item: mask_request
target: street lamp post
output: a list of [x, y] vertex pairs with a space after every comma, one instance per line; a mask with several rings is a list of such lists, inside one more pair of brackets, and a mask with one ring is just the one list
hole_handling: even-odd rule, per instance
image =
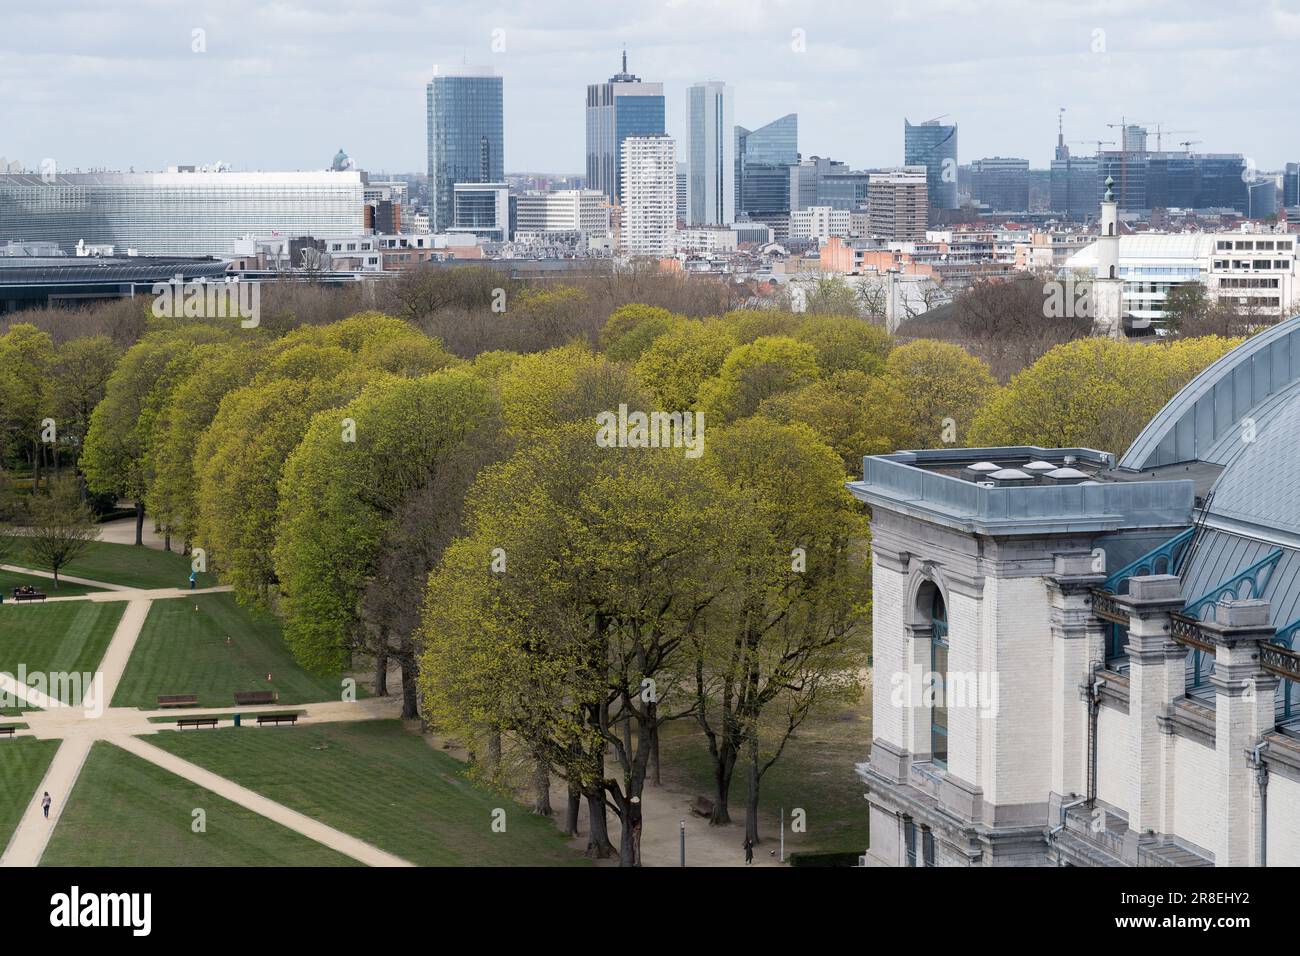
[[680, 839], [680, 867], [686, 867], [686, 840], [685, 819], [679, 821]]

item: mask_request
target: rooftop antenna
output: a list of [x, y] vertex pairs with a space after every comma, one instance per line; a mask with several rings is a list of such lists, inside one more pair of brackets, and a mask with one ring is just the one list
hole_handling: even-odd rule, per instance
[[626, 45], [624, 44], [622, 55], [622, 71], [625, 75], [627, 72], [627, 54]]

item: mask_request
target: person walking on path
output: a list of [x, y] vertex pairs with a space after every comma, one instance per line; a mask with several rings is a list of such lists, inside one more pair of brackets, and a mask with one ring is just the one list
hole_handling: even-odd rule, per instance
[[745, 862], [747, 866], [753, 863], [753, 843], [747, 835], [743, 845], [745, 853]]
[[52, 800], [47, 790], [43, 795], [41, 802], [41, 804], [45, 818], [48, 819]]

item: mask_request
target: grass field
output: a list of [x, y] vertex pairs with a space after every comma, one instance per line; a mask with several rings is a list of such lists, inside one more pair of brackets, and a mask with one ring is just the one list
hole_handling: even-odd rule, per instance
[[272, 615], [240, 606], [229, 592], [154, 602], [113, 699], [113, 706], [155, 708], [157, 695], [194, 693], [199, 695], [199, 707], [232, 706], [234, 691], [277, 690], [282, 705], [342, 699], [341, 678], [324, 678], [309, 674], [294, 662]]
[[[60, 574], [129, 587], [144, 588], [187, 587], [191, 560], [178, 554], [144, 547], [96, 541], [90, 544], [84, 554], [60, 570]], [[34, 564], [21, 544], [5, 563], [16, 566], [43, 569]], [[198, 574], [196, 583], [200, 587], [215, 586], [218, 582], [215, 573]]]
[[13, 588], [23, 585], [30, 585], [49, 596], [79, 596], [102, 589], [61, 580], [56, 589], [52, 579], [8, 571], [0, 570], [0, 592], [4, 597], [5, 603], [11, 602]]
[[85, 600], [42, 605], [0, 606], [0, 670], [17, 676], [21, 664], [28, 673], [73, 672], [84, 673], [96, 670], [125, 608], [125, 602], [93, 603]]
[[[368, 720], [270, 729], [234, 728], [190, 733], [164, 732], [149, 738], [151, 743], [360, 839], [421, 865], [582, 865], [587, 861], [565, 845], [565, 839], [550, 820], [534, 816], [509, 798], [478, 787], [465, 778], [460, 762], [430, 747], [427, 740], [402, 728], [400, 722]], [[506, 810], [506, 832], [492, 832], [492, 813], [497, 807]]]
[[3, 741], [0, 747], [0, 849], [6, 846], [43, 776], [58, 747], [58, 741], [21, 737]]
[[[870, 699], [868, 691], [860, 702], [811, 717], [788, 743], [781, 757], [761, 780], [759, 804], [759, 832], [766, 848], [776, 847], [782, 807], [786, 816], [785, 852], [863, 852], [869, 843], [869, 822], [863, 786], [853, 767], [867, 758], [871, 742]], [[669, 725], [661, 741], [664, 783], [713, 798], [713, 766], [702, 731], [694, 721], [684, 720]], [[733, 821], [743, 821], [748, 789], [748, 765], [743, 756], [736, 767], [730, 792], [729, 809]], [[793, 833], [790, 826], [791, 812], [795, 807], [806, 811], [806, 833]]]
[[[359, 863], [106, 742], [95, 742], [42, 860], [41, 866], [347, 866]], [[204, 810], [205, 833], [192, 831], [195, 809]]]

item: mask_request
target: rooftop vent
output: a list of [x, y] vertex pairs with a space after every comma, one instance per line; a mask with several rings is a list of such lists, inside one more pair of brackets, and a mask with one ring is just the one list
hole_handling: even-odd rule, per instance
[[1047, 473], [1043, 476], [1045, 481], [1054, 484], [1078, 484], [1089, 480], [1089, 475], [1077, 469], [1068, 467], [1062, 467]]
[[988, 478], [995, 482], [998, 487], [1011, 487], [1027, 485], [1031, 485], [1035, 483], [1034, 477], [1024, 471], [1013, 468], [1003, 468], [989, 474]]

